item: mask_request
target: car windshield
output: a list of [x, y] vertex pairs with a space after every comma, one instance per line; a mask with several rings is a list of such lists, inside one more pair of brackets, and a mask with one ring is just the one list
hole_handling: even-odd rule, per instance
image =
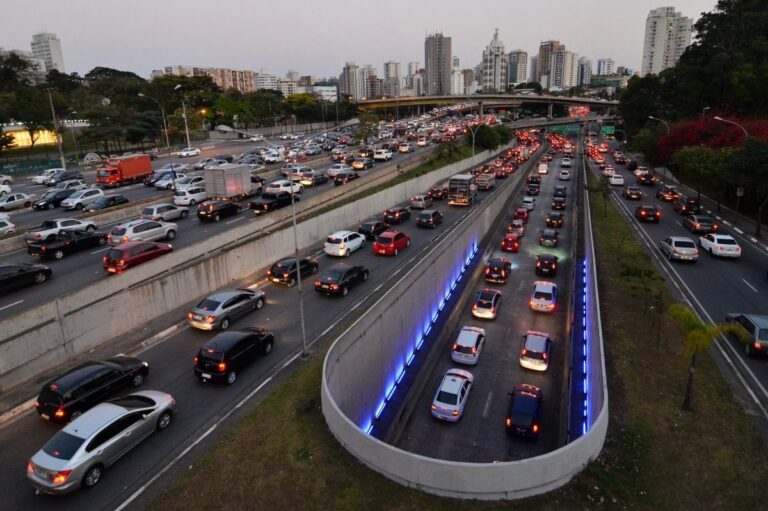
[[154, 400], [148, 397], [139, 395], [130, 395], [126, 396], [115, 398], [107, 402], [128, 409], [133, 409], [146, 408], [154, 406], [157, 404]]
[[489, 309], [487, 308], [492, 308], [493, 305], [491, 301], [487, 300], [479, 299], [476, 304], [478, 308], [484, 308]]
[[151, 215], [155, 214], [155, 209], [153, 208], [145, 208], [142, 210], [142, 214], [145, 215]]
[[47, 454], [55, 458], [65, 460], [70, 460], [85, 441], [86, 440], [63, 431], [59, 431], [43, 446], [42, 450]]
[[336, 270], [332, 269], [327, 271], [323, 275], [320, 280], [328, 282], [334, 282], [340, 280], [343, 275], [343, 270]]
[[333, 237], [328, 237], [326, 241], [328, 244], [332, 244], [336, 245], [337, 244], [341, 244], [342, 242], [341, 238]]
[[207, 298], [198, 304], [197, 308], [199, 309], [212, 311], [217, 309], [220, 306], [221, 302], [213, 300]]
[[437, 401], [443, 403], [451, 405], [456, 405], [458, 401], [458, 396], [459, 395], [442, 390], [438, 394]]
[[125, 235], [127, 231], [126, 228], [122, 227], [115, 227], [110, 233], [114, 236], [120, 236]]
[[174, 194], [174, 196], [181, 197], [185, 197], [186, 195], [186, 191], [181, 191], [177, 190]]
[[757, 336], [757, 340], [764, 341], [768, 341], [768, 328], [762, 328], [758, 330]]
[[51, 199], [56, 197], [59, 192], [57, 191], [47, 192], [43, 197], [43, 199]]
[[387, 245], [392, 243], [394, 238], [388, 237], [379, 236], [376, 238], [376, 242], [380, 244]]
[[736, 241], [732, 239], [728, 238], [719, 238], [718, 240], [717, 238], [717, 243], [721, 245], [730, 245], [734, 246], [737, 245]]
[[533, 298], [538, 300], [542, 300], [549, 301], [552, 299], [552, 295], [550, 292], [542, 291], [535, 291], [534, 294]]
[[123, 253], [121, 251], [112, 249], [108, 252], [106, 258], [112, 260], [118, 260], [122, 258], [123, 257]]
[[695, 243], [691, 241], [684, 240], [682, 241], [676, 241], [673, 245], [677, 248], [690, 248], [695, 249], [696, 247]]
[[529, 415], [520, 413], [513, 413], [511, 418], [514, 425], [519, 426], [530, 426], [533, 421], [533, 417]]

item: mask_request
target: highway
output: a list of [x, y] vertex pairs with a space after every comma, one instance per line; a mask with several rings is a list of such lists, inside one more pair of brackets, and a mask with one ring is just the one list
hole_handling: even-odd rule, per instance
[[[417, 399], [414, 411], [398, 438], [397, 446], [405, 450], [429, 457], [462, 462], [486, 462], [518, 460], [535, 456], [557, 449], [561, 444], [567, 419], [561, 418], [568, 368], [567, 359], [570, 343], [567, 328], [571, 287], [571, 254], [578, 213], [575, 208], [576, 175], [569, 181], [558, 181], [562, 152], [551, 161], [549, 174], [542, 176], [541, 191], [529, 221], [518, 253], [501, 252], [500, 245], [506, 227], [525, 194], [525, 183], [494, 236], [489, 252], [490, 258], [503, 257], [512, 260], [512, 272], [506, 284], [487, 284], [481, 277], [467, 285], [464, 291], [472, 297], [462, 312], [458, 327], [441, 333], [433, 348], [443, 350], [439, 360]], [[505, 422], [512, 386], [521, 383], [536, 385], [544, 394], [541, 435], [536, 441], [506, 435]], [[431, 415], [430, 406], [445, 372], [451, 368], [466, 369], [474, 375], [473, 389], [461, 419], [456, 423], [442, 422]], [[529, 330], [546, 332], [553, 341], [549, 368], [543, 373], [522, 368], [518, 363], [523, 334]], [[485, 328], [487, 339], [476, 366], [461, 365], [451, 361], [450, 348], [464, 325]], [[546, 248], [539, 245], [539, 232], [546, 228], [545, 219], [550, 209], [555, 185], [568, 185], [568, 194], [564, 225], [559, 231], [561, 236], [558, 248]], [[535, 280], [555, 281], [558, 286], [558, 301], [556, 311], [551, 314], [530, 311], [528, 303]], [[496, 320], [475, 319], [471, 313], [471, 307], [478, 292], [486, 287], [497, 289], [504, 293]], [[558, 272], [555, 279], [534, 275], [536, 256], [543, 253], [559, 256]], [[537, 173], [534, 163], [529, 174]]]
[[[240, 373], [234, 386], [200, 383], [193, 375], [192, 360], [200, 346], [216, 334], [183, 327], [160, 343], [138, 352], [140, 357], [150, 363], [150, 374], [142, 389], [155, 389], [171, 392], [178, 402], [179, 413], [167, 431], [154, 435], [108, 470], [99, 486], [91, 491], [81, 491], [65, 498], [34, 494], [26, 478], [25, 469], [28, 458], [42, 446], [59, 427], [44, 421], [34, 413], [28, 413], [6, 424], [0, 431], [0, 445], [14, 447], [0, 450], [0, 465], [8, 469], [0, 482], [0, 490], [4, 495], [2, 509], [71, 510], [115, 510], [194, 441], [204, 439], [228, 412], [245, 398], [254, 394], [259, 400], [270, 390], [260, 386], [278, 370], [294, 360], [302, 345], [297, 311], [298, 289], [269, 284], [262, 280], [237, 284], [264, 288], [267, 295], [267, 306], [233, 323], [232, 328], [255, 326], [267, 327], [276, 331], [277, 341], [273, 354]], [[411, 235], [411, 246], [396, 257], [373, 256], [371, 242], [343, 262], [366, 265], [370, 270], [370, 280], [352, 289], [347, 297], [331, 297], [320, 295], [312, 290], [312, 276], [304, 281], [304, 306], [308, 341], [318, 339], [331, 326], [363, 313], [365, 309], [355, 310], [365, 299], [378, 294], [397, 270], [418, 263], [420, 251], [428, 249], [433, 238], [446, 235], [469, 209], [448, 207], [444, 202], [437, 202], [434, 206], [445, 214], [445, 223], [435, 230], [416, 229], [414, 215], [401, 226], [394, 227]], [[319, 245], [311, 253], [317, 255], [321, 272], [337, 261], [317, 252]], [[162, 484], [170, 484], [173, 478], [160, 478], [160, 484], [151, 485], [151, 491], [158, 492]], [[186, 468], [201, 451], [197, 450], [183, 462]], [[243, 413], [253, 408], [256, 402], [250, 402], [241, 409]], [[167, 318], [168, 324], [184, 318]], [[351, 226], [340, 226], [329, 227], [329, 231]]]

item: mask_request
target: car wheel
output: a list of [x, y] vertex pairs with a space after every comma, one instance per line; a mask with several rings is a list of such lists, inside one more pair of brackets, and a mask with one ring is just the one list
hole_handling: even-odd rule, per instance
[[315, 274], [318, 270], [318, 266], [317, 264], [313, 264], [311, 268], [311, 274]]
[[45, 272], [39, 272], [35, 274], [34, 279], [34, 283], [36, 284], [40, 284], [45, 282], [48, 278]]
[[4, 191], [2, 192], [0, 192], [0, 198], [5, 197], [5, 195], [8, 193]]
[[399, 252], [397, 248], [395, 248], [394, 251], [394, 255], [397, 256]]
[[97, 464], [89, 468], [84, 475], [82, 481], [82, 487], [86, 489], [90, 489], [97, 485], [100, 481], [102, 477], [103, 471], [103, 465]]
[[228, 329], [230, 325], [230, 320], [226, 317], [221, 320], [219, 327], [222, 330], [226, 330]]
[[170, 184], [166, 186], [166, 190], [170, 190], [168, 191], [172, 190], [173, 186], [174, 185]]
[[86, 227], [86, 232], [91, 232], [91, 233], [96, 231], [96, 226], [91, 224]]
[[51, 210], [55, 208], [55, 205], [53, 203], [49, 203], [48, 205], [47, 203], [47, 209]]
[[368, 272], [364, 272], [362, 277], [363, 281], [367, 281], [369, 277], [369, 273]]
[[256, 310], [260, 310], [263, 308], [264, 304], [264, 299], [263, 297], [256, 300], [255, 307]]
[[100, 246], [102, 246], [106, 244], [106, 238], [102, 236], [103, 237], [98, 238], [97, 244]]
[[265, 343], [262, 349], [262, 354], [265, 356], [269, 355], [273, 350], [273, 342], [271, 339], [266, 342]]
[[294, 278], [290, 278], [288, 282], [288, 286], [290, 287], [294, 287], [296, 284], [296, 280]]
[[172, 418], [172, 412], [169, 410], [165, 410], [160, 416], [157, 421], [157, 431], [161, 431], [165, 429], [170, 425]]
[[194, 206], [196, 205], [196, 201], [193, 199], [191, 200], [190, 200], [189, 204], [190, 206]]
[[747, 356], [751, 356], [753, 355], [753, 351], [751, 343], [748, 342], [744, 344], [745, 352], [745, 353]]
[[136, 373], [131, 380], [131, 386], [134, 387], [138, 387], [142, 385], [144, 381], [145, 378], [143, 374], [139, 373]]
[[346, 286], [345, 285], [342, 289], [342, 296], [347, 296], [348, 292], [348, 287]]
[[188, 211], [182, 211], [180, 214], [180, 218], [184, 219], [185, 218], [188, 216]]
[[64, 252], [61, 250], [56, 250], [53, 255], [56, 260], [60, 260], [63, 259], [64, 255]]
[[303, 193], [304, 189], [304, 188], [305, 187], [301, 186], [300, 185], [298, 193], [300, 194]]
[[176, 235], [176, 231], [172, 229], [167, 232], [166, 239], [170, 241], [171, 240], [175, 239]]
[[216, 222], [218, 222], [222, 219], [221, 218], [219, 214], [216, 214], [213, 219], [215, 223]]
[[234, 384], [237, 378], [237, 375], [235, 371], [230, 371], [227, 375], [227, 379], [226, 381], [228, 385], [230, 385]]

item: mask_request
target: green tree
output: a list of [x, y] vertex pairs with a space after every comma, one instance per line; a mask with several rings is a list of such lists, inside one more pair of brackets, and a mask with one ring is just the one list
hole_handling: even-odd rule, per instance
[[645, 158], [650, 164], [655, 166], [659, 161], [659, 141], [663, 127], [656, 126], [652, 129], [648, 128], [641, 129], [640, 132], [631, 139], [630, 147], [635, 151], [642, 153]]
[[26, 60], [14, 52], [10, 52], [5, 55], [0, 55], [0, 93], [7, 92], [11, 92], [23, 87], [29, 86], [32, 82], [33, 69], [31, 64]]
[[10, 117], [23, 125], [30, 137], [31, 147], [33, 147], [37, 141], [41, 130], [53, 130], [53, 125], [51, 111], [46, 93], [35, 87], [21, 87], [14, 94], [13, 101], [9, 109]]
[[700, 195], [702, 186], [708, 189], [716, 190], [725, 185], [726, 162], [720, 151], [715, 150], [706, 146], [699, 146], [685, 147], [673, 155], [668, 164], [671, 170], [679, 177], [684, 178], [686, 182], [692, 182]]
[[733, 333], [746, 342], [746, 335], [741, 327], [734, 324], [718, 324], [710, 325], [705, 323], [688, 307], [678, 304], [672, 304], [668, 310], [667, 314], [678, 322], [685, 333], [686, 356], [690, 357], [688, 372], [688, 377], [685, 389], [682, 409], [688, 411], [692, 409], [693, 388], [696, 365], [696, 358], [699, 353], [707, 349], [723, 333]]
[[[498, 131], [487, 125], [483, 124], [478, 127], [475, 131], [474, 142], [474, 146], [487, 150], [493, 150], [501, 144], [501, 139]], [[471, 133], [467, 135], [470, 145], [472, 142], [472, 135]]]
[[454, 140], [448, 140], [438, 145], [434, 152], [436, 160], [452, 161], [454, 157], [458, 152], [459, 148], [457, 142]]
[[754, 137], [748, 137], [743, 147], [733, 153], [728, 170], [728, 175], [731, 181], [743, 186], [749, 193], [758, 206], [755, 229], [756, 234], [760, 236], [763, 213], [768, 203], [768, 140]]
[[293, 94], [288, 96], [284, 99], [283, 106], [287, 114], [295, 115], [300, 122], [306, 122], [319, 121], [322, 117], [321, 107], [319, 101], [313, 95], [307, 93]]
[[498, 133], [500, 145], [505, 145], [512, 141], [514, 135], [513, 131], [506, 127], [502, 125], [498, 125], [493, 128], [497, 135]]

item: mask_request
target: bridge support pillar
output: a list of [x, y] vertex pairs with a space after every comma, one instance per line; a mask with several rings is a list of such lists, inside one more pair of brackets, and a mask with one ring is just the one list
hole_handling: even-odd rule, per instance
[[547, 118], [550, 119], [553, 117], [553, 104], [551, 103], [548, 104]]
[[479, 116], [483, 116], [483, 103], [484, 102], [480, 101], [478, 103], [478, 114]]

